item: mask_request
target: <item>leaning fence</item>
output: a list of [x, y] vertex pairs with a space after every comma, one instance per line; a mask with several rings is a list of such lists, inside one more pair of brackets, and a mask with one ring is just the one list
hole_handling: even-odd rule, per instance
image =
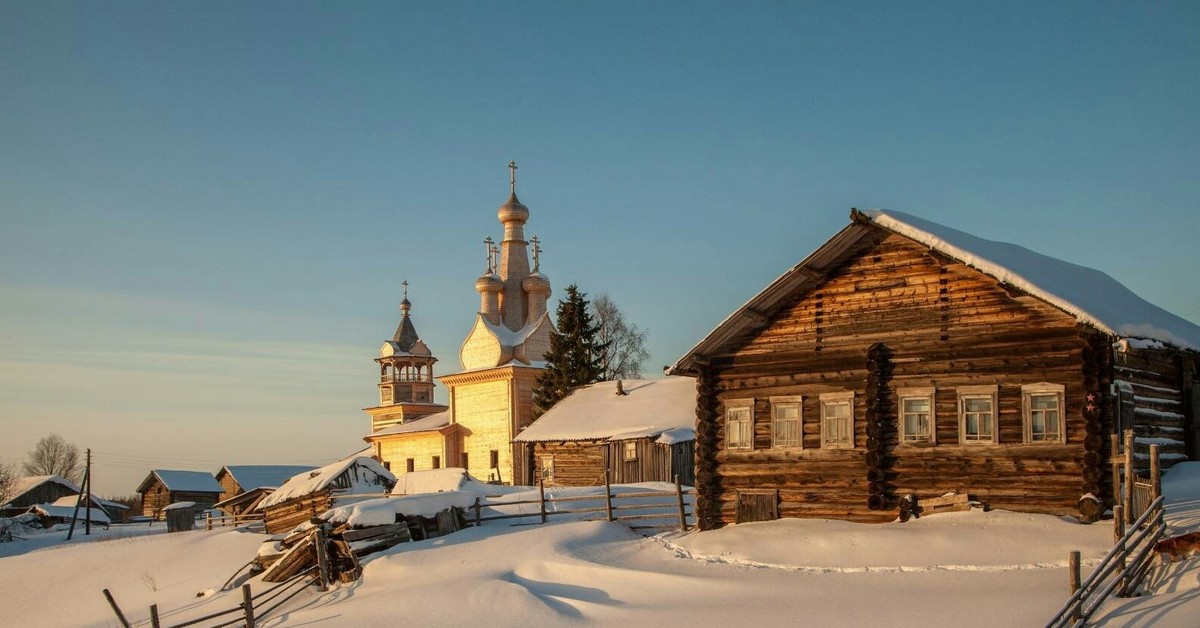
[[[586, 521], [604, 521], [625, 523], [633, 530], [654, 530], [677, 529], [685, 531], [690, 528], [689, 519], [695, 517], [687, 496], [694, 495], [694, 488], [683, 488], [677, 475], [673, 491], [614, 492], [606, 474], [603, 495], [581, 495], [547, 496], [545, 486], [539, 481], [538, 499], [511, 501], [475, 499], [469, 518], [476, 527], [491, 521], [537, 519], [536, 523], [546, 523], [553, 517], [572, 517]], [[537, 512], [503, 512], [516, 507], [537, 505]], [[604, 505], [586, 505], [602, 500]], [[495, 514], [482, 514], [485, 508]]]

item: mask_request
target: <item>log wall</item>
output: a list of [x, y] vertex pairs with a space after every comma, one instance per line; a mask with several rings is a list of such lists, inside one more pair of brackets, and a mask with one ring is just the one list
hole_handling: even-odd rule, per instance
[[[710, 509], [713, 526], [735, 521], [737, 489], [778, 488], [781, 516], [808, 516], [883, 522], [896, 517], [895, 498], [910, 493], [932, 498], [950, 491], [965, 492], [997, 508], [1073, 515], [1086, 487], [1104, 492], [1095, 482], [1085, 482], [1085, 439], [1103, 428], [1102, 416], [1085, 414], [1086, 398], [1084, 352], [1096, 333], [1056, 308], [900, 236], [881, 234], [878, 242], [831, 273], [820, 287], [798, 296], [748, 342], [726, 354], [708, 356], [715, 379], [716, 412], [703, 409], [706, 394], [703, 371], [699, 376], [698, 439], [702, 450], [697, 458], [698, 511]], [[1066, 444], [1025, 443], [1022, 384], [1051, 383], [1064, 386]], [[998, 444], [960, 444], [957, 387], [997, 385]], [[933, 387], [936, 444], [899, 444], [895, 389]], [[820, 393], [853, 391], [854, 449], [822, 449], [820, 437]], [[770, 396], [802, 396], [802, 448], [772, 449]], [[754, 398], [754, 440], [752, 452], [725, 450], [724, 401]], [[869, 364], [868, 353], [875, 344], [889, 357], [886, 372]], [[891, 421], [868, 434], [868, 410], [873, 407], [872, 421]], [[706, 434], [706, 420], [711, 420], [714, 433]], [[869, 509], [870, 500], [883, 508]]]
[[1135, 433], [1135, 464], [1142, 469], [1149, 469], [1149, 445], [1156, 444], [1160, 445], [1161, 466], [1164, 470], [1189, 457], [1189, 443], [1193, 440], [1196, 423], [1189, 392], [1194, 386], [1190, 380], [1194, 377], [1194, 359], [1191, 355], [1163, 348], [1131, 348], [1125, 343], [1120, 343], [1115, 353], [1113, 370], [1116, 380], [1132, 388], [1132, 396], [1126, 396], [1125, 403], [1132, 403], [1132, 411], [1126, 408], [1126, 416], [1132, 418], [1132, 427]]

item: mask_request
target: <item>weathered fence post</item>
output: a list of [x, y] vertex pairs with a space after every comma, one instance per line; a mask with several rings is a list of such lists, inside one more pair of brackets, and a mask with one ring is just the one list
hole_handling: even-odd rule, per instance
[[152, 604], [150, 607], [150, 614], [151, 624], [153, 628], [161, 628], [161, 624], [158, 612], [157, 604]]
[[210, 532], [213, 528], [213, 521], [211, 512], [206, 512], [206, 530]]
[[474, 503], [474, 513], [475, 527], [479, 527], [481, 524], [481, 498], [477, 496]]
[[1160, 446], [1157, 444], [1150, 444], [1150, 480], [1152, 488], [1151, 502], [1161, 496], [1161, 482], [1160, 453]]
[[129, 623], [111, 593], [108, 589], [103, 589], [103, 594], [124, 628], [131, 628]]
[[[1119, 526], [1120, 537], [1117, 541], [1116, 547], [1120, 557], [1119, 584], [1116, 590], [1118, 597], [1127, 585], [1126, 573], [1127, 571], [1127, 556], [1125, 536], [1127, 529], [1123, 520]], [[1116, 516], [1116, 511], [1113, 515]]]
[[610, 522], [614, 521], [612, 508], [612, 495], [609, 476], [609, 471], [606, 469], [604, 476], [605, 480], [605, 490], [606, 512], [606, 520]]
[[320, 590], [324, 592], [328, 591], [329, 577], [329, 569], [328, 550], [326, 544], [324, 529], [319, 525], [314, 532], [314, 544], [316, 552], [320, 582]]
[[1135, 472], [1134, 471], [1134, 437], [1133, 430], [1129, 429], [1124, 431], [1124, 470], [1125, 476], [1124, 499], [1126, 526], [1132, 524], [1135, 519], [1133, 504]]
[[253, 606], [253, 600], [249, 584], [242, 585], [243, 606], [246, 624], [246, 628], [255, 628], [255, 620]]
[[1125, 533], [1124, 512], [1124, 507], [1118, 504], [1113, 507], [1114, 537], [1114, 543], [1118, 543]]
[[681, 531], [687, 531], [687, 526], [684, 500], [680, 477], [677, 473], [675, 476], [675, 484], [677, 500], [680, 528]]
[[546, 501], [544, 487], [544, 479], [539, 478], [539, 503], [541, 524], [547, 523]]
[[1109, 462], [1112, 478], [1112, 492], [1111, 490], [1112, 502], [1114, 507], [1122, 503], [1121, 472], [1121, 468], [1124, 462], [1119, 457], [1121, 453], [1120, 448], [1120, 436], [1115, 432], [1110, 435], [1110, 448], [1111, 452]]
[[[1081, 581], [1081, 575], [1080, 571], [1081, 563], [1081, 551], [1070, 551], [1069, 560], [1069, 575], [1070, 595], [1073, 596], [1079, 590]], [[1072, 612], [1070, 622], [1072, 625], [1081, 620], [1081, 614], [1082, 602], [1075, 604], [1075, 608]]]

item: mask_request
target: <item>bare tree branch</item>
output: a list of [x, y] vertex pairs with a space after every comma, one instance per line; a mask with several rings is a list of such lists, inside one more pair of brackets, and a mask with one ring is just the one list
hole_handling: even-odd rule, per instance
[[626, 321], [623, 314], [613, 300], [606, 293], [598, 295], [591, 303], [594, 318], [599, 326], [597, 339], [608, 346], [601, 358], [601, 379], [609, 381], [616, 379], [636, 379], [641, 377], [641, 365], [650, 356], [644, 345], [648, 333]]
[[11, 493], [17, 479], [17, 475], [15, 465], [0, 462], [0, 505], [7, 503], [12, 496]]
[[34, 448], [28, 454], [28, 459], [23, 465], [23, 472], [29, 476], [52, 475], [59, 475], [73, 482], [79, 482], [82, 470], [79, 449], [57, 434], [51, 434], [38, 441]]

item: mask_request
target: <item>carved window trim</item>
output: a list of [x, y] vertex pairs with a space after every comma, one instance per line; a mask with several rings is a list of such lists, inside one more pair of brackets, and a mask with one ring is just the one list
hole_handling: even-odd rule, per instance
[[[855, 423], [854, 400], [855, 394], [852, 390], [842, 392], [824, 393], [819, 396], [820, 406], [821, 430], [821, 448], [832, 449], [855, 449]], [[836, 439], [828, 433], [832, 421], [838, 421], [846, 419], [846, 440]], [[846, 405], [848, 413], [848, 417], [828, 417], [829, 409]]]
[[747, 399], [730, 399], [725, 402], [725, 411], [726, 449], [730, 451], [754, 451], [754, 398]]
[[[1024, 442], [1032, 444], [1066, 444], [1065, 421], [1066, 417], [1065, 406], [1065, 385], [1046, 382], [1030, 384], [1021, 386], [1022, 396], [1022, 409]], [[1053, 410], [1056, 414], [1057, 434], [1046, 434], [1039, 438], [1034, 432], [1034, 414], [1037, 410], [1033, 407], [1034, 397], [1052, 397], [1056, 398], [1056, 406]]]
[[[914, 388], [901, 388], [897, 390], [897, 421], [899, 425], [900, 445], [936, 444], [936, 387], [916, 387]], [[928, 421], [923, 434], [920, 430], [909, 432], [908, 415], [916, 413], [907, 411], [906, 402], [910, 400], [925, 400], [928, 404]]]
[[[985, 386], [963, 386], [956, 389], [958, 400], [959, 443], [963, 445], [973, 446], [998, 444], [998, 385], [987, 385]], [[967, 432], [968, 414], [978, 414], [967, 412], [967, 405], [968, 401], [984, 399], [989, 400], [990, 416], [986, 423], [991, 433], [986, 439], [981, 437], [970, 438]]]
[[[803, 396], [796, 395], [794, 396], [773, 396], [769, 398], [771, 406], [771, 418], [772, 448], [779, 449], [803, 449]], [[796, 409], [796, 419], [781, 418], [780, 414], [787, 409]], [[781, 437], [781, 432], [788, 432], [786, 423], [795, 423], [793, 431], [794, 436], [790, 438]]]

